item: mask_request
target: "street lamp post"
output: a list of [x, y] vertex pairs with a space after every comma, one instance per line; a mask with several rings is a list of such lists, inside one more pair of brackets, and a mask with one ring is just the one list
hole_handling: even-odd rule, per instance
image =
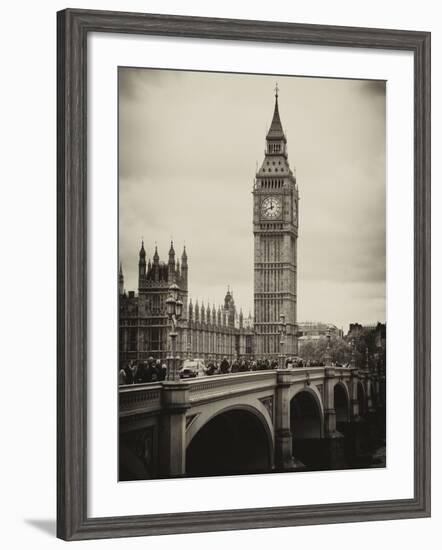
[[187, 348], [187, 354], [189, 361], [191, 358], [191, 345], [190, 336], [188, 333]]
[[326, 339], [327, 337], [327, 346], [326, 351], [324, 356], [325, 366], [330, 366], [332, 361], [331, 351], [330, 344], [331, 337], [331, 333], [330, 326], [328, 329]]
[[178, 326], [178, 321], [181, 317], [183, 308], [183, 304], [179, 297], [179, 287], [174, 283], [169, 288], [169, 296], [166, 301], [166, 312], [171, 324], [171, 332], [169, 333], [171, 340], [171, 353], [172, 355], [168, 366], [167, 379], [169, 381], [180, 381], [178, 370], [178, 359], [176, 349], [176, 342], [178, 334], [177, 330]]
[[283, 351], [284, 349], [286, 331], [286, 327], [285, 318], [284, 314], [281, 314], [280, 317], [279, 326], [278, 330], [280, 335], [280, 348], [279, 365], [280, 369], [285, 368], [285, 360], [284, 362], [285, 356]]

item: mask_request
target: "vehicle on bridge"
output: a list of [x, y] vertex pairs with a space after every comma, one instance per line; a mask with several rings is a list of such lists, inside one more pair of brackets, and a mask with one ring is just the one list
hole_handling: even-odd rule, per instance
[[206, 367], [204, 361], [200, 359], [193, 360], [184, 360], [183, 365], [179, 371], [179, 375], [181, 379], [188, 378], [193, 378], [206, 375]]

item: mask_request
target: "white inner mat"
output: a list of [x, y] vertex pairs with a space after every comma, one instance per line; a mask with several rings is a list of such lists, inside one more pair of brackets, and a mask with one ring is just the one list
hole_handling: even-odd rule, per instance
[[[88, 232], [88, 328], [88, 513], [89, 517], [180, 512], [207, 510], [413, 498], [413, 60], [412, 53], [311, 46], [275, 45], [209, 40], [167, 38], [94, 33], [88, 37]], [[118, 338], [117, 315], [118, 146], [117, 125], [118, 91], [117, 66], [152, 67], [272, 74], [387, 79], [387, 417], [387, 469], [377, 469], [259, 475], [117, 483], [117, 391], [117, 350]]]

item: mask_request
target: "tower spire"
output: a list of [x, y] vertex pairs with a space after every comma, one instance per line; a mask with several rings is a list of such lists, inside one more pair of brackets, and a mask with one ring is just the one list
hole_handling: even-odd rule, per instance
[[170, 251], [169, 249], [168, 260], [168, 275], [169, 281], [173, 281], [175, 278], [175, 251], [173, 246], [173, 242], [171, 239]]
[[118, 280], [119, 284], [119, 293], [121, 296], [124, 292], [124, 279], [122, 266], [122, 262], [120, 260], [119, 267], [119, 276]]
[[278, 101], [279, 93], [279, 88], [276, 83], [275, 90], [275, 100], [274, 111], [272, 121], [269, 130], [267, 134], [267, 140], [272, 139], [281, 139], [285, 140], [285, 137], [280, 118]]
[[142, 240], [141, 245], [140, 251], [139, 254], [140, 260], [143, 259], [145, 259], [146, 253], [144, 247], [144, 240]]
[[175, 255], [175, 251], [173, 245], [173, 240], [171, 240], [171, 243], [169, 251], [169, 258], [173, 257], [174, 259]]
[[181, 282], [182, 290], [187, 291], [188, 289], [188, 259], [185, 245], [184, 245], [182, 254], [181, 259]]
[[146, 274], [146, 253], [144, 247], [144, 240], [142, 240], [141, 246], [139, 254], [139, 289], [142, 285]]

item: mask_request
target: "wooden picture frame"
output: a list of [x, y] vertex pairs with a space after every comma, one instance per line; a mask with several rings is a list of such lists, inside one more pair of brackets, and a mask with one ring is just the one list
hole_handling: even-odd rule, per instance
[[[57, 536], [66, 540], [169, 534], [406, 518], [430, 516], [430, 33], [424, 32], [206, 18], [68, 9], [58, 13], [58, 48], [57, 165], [58, 273], [57, 306], [58, 310], [57, 465]], [[87, 257], [87, 37], [90, 32], [158, 35], [168, 37], [221, 39], [412, 51], [414, 58], [414, 263], [414, 498], [401, 500], [278, 507], [116, 517], [91, 518], [87, 515]]]

